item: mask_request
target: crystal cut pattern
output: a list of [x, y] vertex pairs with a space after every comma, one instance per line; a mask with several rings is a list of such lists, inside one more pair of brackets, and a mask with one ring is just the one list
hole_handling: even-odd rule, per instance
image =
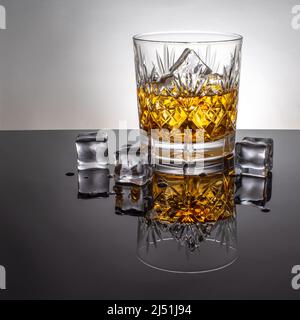
[[204, 131], [204, 142], [216, 141], [235, 132], [236, 125], [238, 94], [239, 75], [241, 55], [241, 45], [237, 44], [231, 54], [231, 59], [227, 64], [221, 63], [223, 67], [217, 66], [216, 55], [208, 45], [203, 59], [201, 53], [189, 48], [185, 48], [176, 60], [174, 50], [165, 45], [161, 55], [156, 51], [155, 59], [145, 55], [140, 44], [135, 43], [135, 51], [137, 86], [138, 106], [139, 111], [140, 127], [148, 132], [152, 129], [178, 129], [182, 130], [189, 129], [195, 130], [200, 129]]
[[222, 220], [218, 220], [213, 222], [185, 224], [180, 222], [168, 223], [147, 217], [141, 217], [139, 221], [138, 239], [140, 242], [145, 241], [148, 247], [153, 244], [156, 244], [164, 239], [172, 238], [177, 241], [180, 247], [185, 247], [188, 253], [198, 250], [201, 252], [201, 244], [208, 239], [219, 242], [219, 245], [224, 245], [228, 250], [230, 246], [235, 246], [237, 239], [236, 217], [233, 214], [232, 216]]
[[174, 175], [159, 173], [154, 173], [153, 187], [154, 209], [155, 219], [160, 221], [186, 223], [207, 222], [211, 222], [227, 218], [233, 215], [234, 209], [234, 180], [233, 169], [228, 171], [204, 176], [188, 176]]

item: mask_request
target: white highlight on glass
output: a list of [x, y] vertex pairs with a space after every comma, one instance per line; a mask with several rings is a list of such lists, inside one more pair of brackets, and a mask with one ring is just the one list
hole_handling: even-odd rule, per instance
[[6, 10], [4, 6], [2, 5], [0, 5], [0, 29], [6, 29]]

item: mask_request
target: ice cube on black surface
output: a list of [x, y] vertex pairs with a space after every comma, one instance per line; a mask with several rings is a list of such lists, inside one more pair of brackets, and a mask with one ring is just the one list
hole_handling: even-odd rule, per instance
[[108, 136], [106, 132], [102, 130], [98, 130], [100, 131], [80, 133], [76, 140], [77, 158], [78, 166], [78, 170], [84, 170], [104, 168], [108, 165]]
[[149, 163], [149, 159], [148, 150], [144, 150], [143, 148], [138, 145], [125, 145], [120, 148], [116, 153], [115, 179], [117, 183], [132, 184], [139, 185], [143, 185], [147, 183], [152, 177], [152, 167]]
[[235, 146], [235, 156], [236, 174], [244, 174], [256, 176], [266, 177], [272, 169], [273, 165], [273, 139], [263, 138], [259, 138], [245, 137], [241, 142], [237, 142]]

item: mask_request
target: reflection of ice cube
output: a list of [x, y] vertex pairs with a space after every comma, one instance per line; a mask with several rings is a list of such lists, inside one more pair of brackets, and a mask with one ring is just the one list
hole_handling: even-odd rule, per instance
[[250, 176], [246, 175], [240, 175], [236, 177], [236, 182], [235, 203], [237, 204], [248, 205], [252, 205], [264, 208], [266, 204], [271, 198], [272, 188], [272, 173], [270, 172], [267, 177], [263, 178], [263, 177]]
[[81, 133], [79, 134], [76, 140], [77, 157], [78, 165], [78, 170], [82, 170], [102, 168], [106, 167], [108, 163], [108, 144], [107, 133], [101, 130], [97, 132], [93, 132]]
[[119, 184], [115, 185], [114, 190], [116, 194], [116, 205], [115, 209], [117, 214], [122, 214], [137, 216], [142, 216], [148, 211], [152, 208], [152, 187], [151, 182], [143, 186], [139, 186]]
[[191, 49], [186, 48], [176, 62], [170, 68], [169, 73], [161, 77], [158, 83], [160, 91], [167, 90], [168, 94], [174, 94], [174, 88], [176, 93], [179, 89], [186, 93], [187, 92], [197, 94], [199, 93], [205, 81], [207, 75], [211, 73], [212, 71], [201, 59], [195, 51]]
[[78, 198], [84, 199], [88, 198], [103, 197], [108, 197], [109, 193], [109, 185], [110, 181], [109, 174], [110, 174], [108, 169], [90, 169], [86, 170], [78, 171]]
[[137, 145], [126, 145], [122, 147], [116, 153], [115, 179], [119, 183], [125, 183], [130, 184], [143, 185], [151, 179], [152, 175], [152, 168], [149, 164], [149, 160], [148, 149], [144, 150]]
[[240, 142], [236, 143], [235, 148], [235, 153], [236, 169], [237, 173], [259, 176], [265, 177], [272, 168], [273, 166], [273, 139], [258, 138], [254, 138], [246, 137]]

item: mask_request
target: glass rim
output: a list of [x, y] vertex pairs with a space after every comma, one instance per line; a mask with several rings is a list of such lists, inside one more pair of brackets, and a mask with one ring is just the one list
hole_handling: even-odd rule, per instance
[[[133, 36], [133, 41], [137, 41], [159, 43], [189, 44], [187, 43], [196, 44], [217, 43], [238, 42], [243, 40], [243, 36], [239, 34], [234, 33], [206, 31], [161, 31], [157, 32], [141, 33]], [[188, 36], [199, 36], [199, 40], [185, 40], [163, 39], [170, 34], [170, 37], [175, 36], [181, 37], [185, 35]], [[213, 39], [204, 40], [200, 40], [201, 36], [209, 36]]]

